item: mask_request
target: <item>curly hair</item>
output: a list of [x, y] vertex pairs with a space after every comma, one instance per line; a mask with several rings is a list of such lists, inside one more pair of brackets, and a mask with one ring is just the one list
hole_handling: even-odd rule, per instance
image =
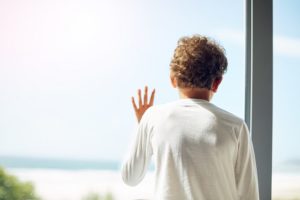
[[195, 35], [191, 37], [184, 37], [180, 38], [178, 42], [172, 59], [170, 65], [170, 69], [176, 78], [178, 87], [183, 88], [189, 87], [190, 88], [204, 88], [211, 89], [212, 84], [215, 79], [221, 78], [224, 73], [226, 72], [228, 63], [225, 54], [225, 49], [213, 40], [205, 36]]

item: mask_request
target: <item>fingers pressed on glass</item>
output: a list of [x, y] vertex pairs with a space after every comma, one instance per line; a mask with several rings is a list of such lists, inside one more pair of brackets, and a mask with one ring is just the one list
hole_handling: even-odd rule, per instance
[[155, 90], [154, 88], [151, 94], [149, 105], [152, 106], [154, 102]]
[[144, 93], [144, 103], [143, 101], [144, 105], [146, 105], [148, 104], [148, 88], [149, 87], [145, 86]]
[[131, 96], [133, 106], [135, 111], [136, 112], [137, 112], [137, 108], [138, 109], [133, 96], [132, 98]]
[[138, 94], [139, 104], [139, 108], [143, 107], [142, 106], [142, 100], [141, 95], [141, 91], [142, 90], [138, 89]]

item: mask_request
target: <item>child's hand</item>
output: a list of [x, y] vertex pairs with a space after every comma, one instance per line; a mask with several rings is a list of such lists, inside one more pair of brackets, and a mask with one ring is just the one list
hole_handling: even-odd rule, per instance
[[139, 123], [141, 119], [146, 110], [153, 105], [155, 92], [155, 90], [154, 88], [151, 94], [150, 101], [148, 104], [148, 88], [146, 85], [145, 87], [144, 102], [142, 102], [141, 94], [141, 90], [139, 88], [138, 90], [139, 108], [137, 106], [135, 102], [134, 97], [132, 97], [132, 101], [133, 107], [138, 121]]

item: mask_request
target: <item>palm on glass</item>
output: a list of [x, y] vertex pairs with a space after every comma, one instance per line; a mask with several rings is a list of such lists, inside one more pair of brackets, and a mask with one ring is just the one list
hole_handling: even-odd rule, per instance
[[148, 88], [146, 85], [144, 91], [143, 102], [142, 99], [141, 89], [138, 89], [138, 108], [137, 105], [135, 102], [134, 96], [133, 98], [132, 96], [132, 101], [133, 107], [138, 121], [139, 123], [143, 115], [149, 107], [153, 106], [154, 100], [155, 90], [154, 88], [151, 94], [149, 102], [148, 99]]

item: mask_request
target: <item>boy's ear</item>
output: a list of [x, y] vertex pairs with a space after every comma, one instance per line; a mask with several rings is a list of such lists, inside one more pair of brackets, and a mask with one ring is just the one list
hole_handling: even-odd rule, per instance
[[211, 90], [214, 92], [217, 92], [217, 90], [219, 86], [222, 81], [223, 77], [218, 77], [217, 79], [216, 77], [214, 81], [213, 81]]
[[174, 88], [178, 87], [177, 86], [177, 82], [176, 78], [171, 74], [173, 73], [170, 73], [170, 80], [173, 87]]

